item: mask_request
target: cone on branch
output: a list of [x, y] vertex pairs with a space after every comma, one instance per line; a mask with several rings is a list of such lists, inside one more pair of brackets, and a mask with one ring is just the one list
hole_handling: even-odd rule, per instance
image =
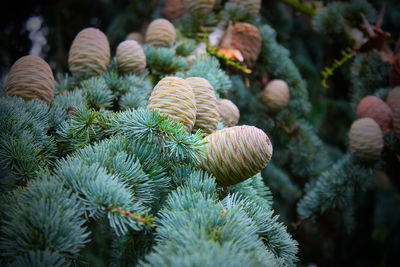
[[150, 44], [156, 47], [169, 47], [172, 43], [176, 42], [176, 33], [174, 25], [169, 21], [165, 19], [157, 19], [153, 21], [152, 21], [148, 27], [145, 36], [145, 43]]
[[162, 13], [168, 20], [173, 21], [179, 18], [184, 14], [185, 10], [184, 6], [183, 5], [183, 0], [166, 0], [166, 1], [163, 7]]
[[362, 99], [358, 105], [357, 110], [357, 114], [359, 118], [364, 118], [368, 117], [373, 119], [383, 129], [391, 128], [392, 124], [393, 114], [388, 104], [379, 98], [374, 96], [367, 96]]
[[159, 81], [153, 90], [149, 99], [147, 106], [149, 110], [158, 110], [172, 119], [183, 123], [187, 132], [191, 132], [196, 120], [196, 112], [197, 112], [195, 95], [191, 87], [184, 79], [177, 77], [166, 77]]
[[86, 28], [79, 32], [73, 41], [69, 53], [68, 61], [69, 69], [74, 75], [83, 78], [87, 78], [99, 75], [107, 71], [110, 61], [110, 46], [106, 35], [98, 29], [94, 28]]
[[133, 40], [137, 42], [141, 45], [142, 45], [144, 41], [143, 40], [143, 35], [139, 32], [133, 32], [129, 33], [126, 37], [125, 40]]
[[261, 130], [253, 126], [242, 125], [223, 129], [215, 132], [204, 138], [206, 145], [206, 156], [201, 161], [201, 167], [208, 172], [214, 175], [219, 186], [230, 186], [241, 182], [253, 176], [266, 167], [272, 156], [273, 148], [268, 136]]
[[258, 15], [261, 7], [261, 0], [229, 0], [230, 3], [233, 3], [237, 5], [241, 8], [246, 11], [246, 13], [253, 17]]
[[285, 109], [288, 104], [290, 97], [289, 87], [288, 86], [286, 82], [282, 80], [271, 80], [265, 87], [261, 94], [262, 96], [262, 100], [267, 108], [271, 111], [274, 112], [278, 112], [284, 109]]
[[139, 43], [133, 40], [127, 40], [120, 43], [117, 48], [116, 55], [117, 62], [118, 68], [122, 73], [129, 73], [142, 74], [146, 67], [146, 57], [144, 52], [142, 48]]
[[213, 9], [215, 4], [215, 0], [182, 0], [185, 11], [190, 13], [191, 14], [206, 14], [212, 12]]
[[200, 129], [206, 133], [209, 134], [217, 130], [219, 118], [219, 115], [217, 107], [217, 101], [214, 89], [211, 85], [206, 79], [198, 77], [191, 77], [186, 79], [186, 82], [189, 83], [195, 95], [197, 111], [196, 116], [196, 121], [192, 131], [196, 131]]
[[5, 94], [9, 96], [16, 96], [26, 100], [36, 99], [44, 102], [50, 105], [54, 97], [55, 86], [53, 73], [48, 63], [41, 58], [36, 56], [24, 56], [17, 60], [12, 66], [8, 75], [5, 86]]
[[233, 102], [228, 99], [220, 99], [218, 100], [217, 101], [217, 106], [218, 112], [222, 122], [225, 126], [230, 127], [237, 125], [238, 122], [240, 117], [240, 113], [238, 108], [237, 107]]
[[351, 126], [349, 134], [350, 144], [351, 150], [355, 157], [365, 162], [372, 162], [377, 161], [380, 157], [381, 152], [383, 147], [383, 134], [380, 127], [373, 119], [369, 118], [362, 118], [355, 121]]
[[257, 59], [261, 51], [262, 39], [261, 35], [259, 31], [256, 27], [251, 24], [247, 23], [243, 23], [239, 22], [232, 25], [231, 21], [221, 41], [220, 48], [224, 49], [239, 50], [244, 59], [244, 61], [248, 67], [253, 66]]

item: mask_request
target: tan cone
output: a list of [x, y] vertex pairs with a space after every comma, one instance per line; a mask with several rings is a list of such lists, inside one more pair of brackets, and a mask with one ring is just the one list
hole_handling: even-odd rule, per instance
[[238, 122], [240, 117], [240, 113], [238, 108], [237, 107], [233, 102], [228, 99], [221, 99], [217, 100], [217, 108], [222, 122], [225, 126], [230, 127], [237, 125]]
[[8, 75], [5, 88], [5, 94], [9, 96], [15, 96], [23, 98], [25, 100], [37, 99], [45, 102], [50, 105], [54, 97], [54, 78], [53, 73], [49, 65], [42, 58], [35, 56], [24, 56], [14, 63]]
[[269, 111], [276, 112], [283, 110], [288, 104], [290, 96], [289, 90], [288, 86], [286, 82], [282, 80], [272, 80], [267, 84], [262, 92], [262, 98], [263, 102]]
[[363, 161], [368, 162], [372, 162], [378, 160], [380, 156], [383, 146], [383, 134], [379, 126], [373, 119], [369, 118], [363, 118], [355, 121], [351, 126], [349, 135], [351, 150], [355, 157]]
[[201, 161], [201, 167], [208, 172], [214, 175], [219, 186], [227, 186], [239, 183], [253, 176], [266, 167], [272, 156], [273, 148], [268, 136], [261, 130], [253, 126], [242, 125], [223, 129], [215, 132], [204, 138], [206, 145], [206, 156]]
[[136, 41], [132, 40], [126, 40], [119, 44], [117, 48], [116, 55], [117, 62], [118, 68], [122, 73], [131, 73], [142, 74], [146, 67], [146, 57], [144, 52], [142, 48]]
[[214, 89], [211, 85], [206, 79], [198, 77], [191, 77], [186, 79], [186, 80], [190, 85], [194, 92], [196, 100], [197, 113], [196, 116], [196, 121], [192, 131], [196, 131], [199, 129], [208, 134], [209, 134], [217, 130], [218, 125], [219, 115], [217, 108], [217, 102], [215, 93]]
[[185, 11], [191, 13], [191, 14], [196, 13], [206, 14], [212, 12], [213, 9], [215, 4], [215, 0], [183, 0], [183, 5], [185, 9]]
[[254, 16], [258, 15], [261, 7], [261, 0], [229, 0], [229, 2], [234, 3], [243, 8], [249, 15]]
[[69, 65], [69, 70], [76, 76], [86, 78], [99, 75], [106, 71], [110, 63], [110, 46], [107, 38], [103, 32], [95, 28], [87, 28], [80, 31], [73, 41], [69, 53], [68, 63]]
[[145, 43], [150, 44], [156, 47], [167, 47], [169, 46], [176, 41], [176, 33], [174, 25], [172, 23], [165, 19], [159, 19], [152, 21], [148, 27], [145, 36]]
[[156, 109], [158, 110], [172, 119], [183, 123], [187, 132], [191, 132], [192, 129], [195, 123], [197, 110], [195, 96], [193, 91], [189, 84], [183, 79], [176, 77], [166, 77], [159, 81], [153, 90], [148, 102], [147, 106], [150, 111]]

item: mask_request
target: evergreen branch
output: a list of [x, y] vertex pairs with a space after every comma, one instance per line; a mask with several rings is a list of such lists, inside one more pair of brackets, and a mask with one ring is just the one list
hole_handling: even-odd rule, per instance
[[80, 250], [88, 241], [89, 233], [84, 225], [83, 214], [84, 211], [79, 204], [78, 196], [70, 191], [65, 189], [56, 177], [50, 177], [43, 176], [29, 183], [25, 190], [17, 190], [11, 193], [5, 201], [3, 198], [1, 213], [2, 217], [0, 246], [2, 258], [12, 265], [28, 264], [35, 266], [41, 266], [46, 263], [59, 264], [71, 264], [72, 260], [76, 259]]
[[373, 168], [367, 167], [361, 164], [354, 159], [351, 154], [347, 154], [338, 162], [329, 169], [322, 173], [320, 177], [314, 182], [306, 186], [307, 192], [305, 196], [298, 202], [297, 211], [301, 219], [316, 219], [317, 217], [328, 209], [337, 207], [351, 205], [352, 196], [352, 192], [367, 188], [371, 183], [370, 179], [373, 174]]
[[115, 207], [112, 205], [108, 205], [107, 203], [103, 204], [101, 203], [100, 199], [99, 202], [100, 206], [102, 204], [105, 209], [110, 212], [118, 213], [119, 214], [130, 217], [130, 218], [143, 224], [151, 227], [155, 227], [156, 226], [152, 223], [155, 221], [155, 218], [151, 217], [147, 218], [136, 214], [137, 215], [132, 214], [129, 210], [123, 210], [123, 209], [120, 205], [119, 207]]
[[316, 10], [315, 7], [310, 7], [296, 0], [280, 0], [284, 3], [290, 6], [291, 6], [301, 12], [305, 14], [310, 16], [314, 16], [316, 14]]
[[234, 61], [230, 58], [226, 57], [224, 54], [218, 53], [219, 49], [219, 48], [207, 45], [207, 52], [211, 55], [216, 57], [224, 61], [224, 63], [228, 66], [230, 66], [244, 73], [245, 74], [250, 74], [251, 72], [251, 70], [247, 69], [246, 66], [240, 64]]
[[340, 60], [335, 59], [334, 62], [334, 64], [330, 67], [325, 67], [325, 69], [321, 71], [323, 78], [321, 82], [322, 86], [326, 88], [330, 87], [326, 84], [327, 80], [327, 79], [334, 74], [334, 71], [342, 66], [348, 61], [354, 57], [355, 57], [356, 53], [352, 50], [349, 48], [345, 51], [346, 50], [341, 50], [341, 54], [342, 56]]

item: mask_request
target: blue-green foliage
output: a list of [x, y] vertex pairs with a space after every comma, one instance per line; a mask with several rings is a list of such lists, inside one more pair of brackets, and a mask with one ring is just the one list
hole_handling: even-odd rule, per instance
[[119, 101], [120, 108], [123, 110], [125, 109], [146, 107], [148, 99], [153, 88], [153, 85], [150, 80], [147, 76], [137, 76], [133, 74], [122, 77], [120, 89], [123, 93]]
[[52, 111], [47, 105], [42, 102], [36, 101], [30, 101], [26, 103], [21, 99], [14, 97], [1, 97], [0, 102], [0, 164], [18, 175], [19, 178], [28, 177], [33, 177], [36, 171], [45, 166], [54, 162], [56, 149], [54, 138], [47, 134], [48, 130], [57, 123], [51, 120], [55, 116], [52, 116]]
[[374, 22], [376, 17], [376, 11], [371, 4], [364, 0], [354, 0], [356, 1], [342, 2], [333, 2], [329, 3], [320, 10], [317, 13], [313, 18], [312, 24], [314, 28], [318, 33], [325, 34], [341, 34], [345, 32], [347, 27], [356, 26], [356, 27], [362, 22], [360, 14], [362, 12], [367, 18], [370, 22]]
[[197, 61], [193, 64], [190, 68], [185, 75], [188, 77], [201, 77], [207, 79], [213, 87], [217, 94], [224, 92], [230, 89], [232, 85], [232, 83], [229, 77], [225, 72], [225, 71], [221, 69], [218, 59], [212, 56], [206, 56], [195, 60]]
[[306, 219], [315, 219], [329, 208], [337, 208], [339, 205], [345, 207], [352, 204], [353, 194], [356, 189], [364, 189], [371, 185], [371, 178], [374, 174], [373, 168], [365, 166], [357, 161], [351, 154], [347, 154], [339, 161], [330, 168], [323, 172], [319, 178], [306, 187], [306, 193], [297, 205], [297, 211], [301, 218]]
[[[368, 95], [374, 95], [376, 90], [388, 86], [388, 77], [390, 65], [383, 61], [378, 51], [374, 50], [365, 54], [359, 54], [355, 59], [352, 64], [351, 77], [351, 81], [352, 85], [351, 90], [351, 106], [355, 114], [356, 110], [358, 104], [362, 98]], [[387, 87], [381, 94], [387, 93], [390, 90]]]
[[0, 210], [2, 219], [1, 226], [0, 251], [3, 264], [10, 264], [10, 266], [61, 266], [70, 265], [74, 259], [76, 259], [80, 250], [88, 241], [88, 233], [84, 225], [83, 214], [83, 210], [79, 203], [79, 199], [78, 195], [73, 193], [69, 190], [64, 189], [62, 183], [55, 177], [49, 177], [43, 176], [29, 183], [25, 189], [12, 192], [3, 203], [2, 209]]
[[184, 57], [178, 56], [173, 48], [168, 48], [162, 47], [156, 48], [150, 45], [142, 46], [146, 56], [147, 65], [151, 72], [161, 78], [164, 76], [172, 74], [187, 69], [188, 65]]
[[247, 266], [266, 266], [292, 265], [296, 261], [297, 243], [291, 239], [282, 225], [277, 222], [277, 216], [273, 216], [273, 212], [270, 206], [270, 200], [269, 190], [262, 183], [261, 177], [257, 176], [232, 189], [236, 193], [228, 196], [218, 203], [218, 192], [213, 178], [202, 172], [190, 170], [190, 168], [185, 167], [176, 170], [176, 177], [178, 188], [169, 195], [164, 209], [160, 212], [156, 236], [158, 243], [154, 251], [145, 258], [144, 266], [151, 265], [174, 266], [178, 264], [186, 266], [203, 265], [241, 266], [244, 258]]
[[105, 79], [99, 76], [96, 76], [80, 82], [79, 88], [81, 88], [83, 94], [87, 102], [88, 106], [98, 110], [106, 109], [111, 107], [113, 103], [114, 97], [113, 93], [107, 85]]

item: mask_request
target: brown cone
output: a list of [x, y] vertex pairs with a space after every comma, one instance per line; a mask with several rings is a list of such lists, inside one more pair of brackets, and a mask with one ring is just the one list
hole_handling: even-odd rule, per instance
[[360, 102], [357, 108], [357, 114], [359, 118], [364, 118], [369, 117], [376, 121], [381, 128], [384, 129], [390, 128], [392, 125], [393, 114], [388, 104], [379, 98], [372, 96], [365, 96]]
[[35, 56], [24, 56], [14, 63], [8, 75], [5, 87], [5, 94], [9, 96], [15, 96], [23, 98], [25, 100], [37, 99], [45, 102], [50, 105], [54, 97], [54, 78], [53, 73], [49, 65], [42, 58]]
[[221, 42], [220, 47], [226, 49], [236, 49], [240, 51], [242, 55], [247, 66], [251, 67], [256, 61], [261, 51], [262, 39], [261, 35], [257, 28], [251, 24], [247, 23], [241, 23], [239, 22], [234, 25], [229, 24], [229, 25], [223, 37]]

